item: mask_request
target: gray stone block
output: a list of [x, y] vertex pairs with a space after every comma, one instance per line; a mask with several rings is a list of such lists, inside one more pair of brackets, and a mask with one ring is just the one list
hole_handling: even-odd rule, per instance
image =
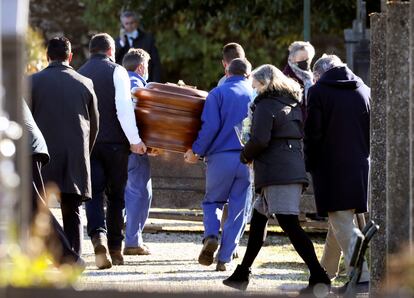
[[370, 192], [370, 218], [376, 222], [380, 227], [379, 231], [371, 241], [371, 288], [378, 290], [381, 281], [384, 277], [385, 273], [386, 253], [386, 183], [386, 161], [384, 157], [386, 156], [386, 91], [386, 73], [384, 65], [386, 64], [386, 43], [384, 42], [386, 33], [386, 15], [376, 13], [371, 15], [371, 32], [372, 36], [371, 47], [371, 110], [370, 135], [371, 147]]
[[386, 149], [387, 147], [386, 164], [387, 169], [386, 182], [387, 188], [386, 192], [387, 200], [387, 253], [396, 253], [405, 242], [409, 241], [410, 211], [410, 168], [409, 149], [410, 145], [409, 118], [409, 101], [410, 97], [409, 86], [409, 18], [409, 2], [389, 2], [387, 6], [386, 29], [386, 64], [387, 86], [386, 124], [387, 134]]
[[[151, 170], [152, 174], [153, 198], [152, 207], [159, 208], [175, 208], [196, 209], [201, 208], [201, 202], [204, 196], [205, 190], [205, 165], [201, 160], [196, 164], [186, 164], [183, 159], [183, 154], [170, 152], [165, 152], [157, 157], [150, 157]], [[310, 185], [305, 192], [301, 201], [300, 210], [304, 213], [311, 213], [316, 212], [315, 204], [313, 196], [313, 191], [312, 184], [310, 181]]]
[[410, 107], [409, 105], [410, 113], [410, 177], [410, 188], [411, 210], [411, 215], [410, 240], [412, 245], [414, 245], [414, 183], [414, 1], [410, 1], [410, 17], [409, 15], [410, 22], [409, 26], [410, 26], [410, 62]]
[[183, 154], [179, 153], [169, 152], [165, 151], [164, 153], [158, 156], [154, 157], [150, 157], [152, 177], [188, 177], [195, 178], [193, 177], [205, 178], [205, 165], [201, 160], [196, 164], [188, 164], [184, 162]]
[[176, 190], [164, 189], [153, 189], [153, 198], [152, 207], [157, 208], [185, 209], [201, 209], [201, 202], [204, 196], [204, 192], [189, 190], [182, 190], [174, 189]]

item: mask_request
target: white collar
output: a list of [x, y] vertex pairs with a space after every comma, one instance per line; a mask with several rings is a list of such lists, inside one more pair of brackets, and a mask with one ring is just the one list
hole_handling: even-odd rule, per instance
[[139, 35], [138, 30], [134, 30], [133, 32], [129, 33], [127, 33], [128, 38], [136, 39], [138, 36]]

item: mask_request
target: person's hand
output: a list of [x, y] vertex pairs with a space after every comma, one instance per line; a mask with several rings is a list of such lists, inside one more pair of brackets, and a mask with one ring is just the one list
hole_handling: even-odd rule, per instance
[[120, 30], [119, 36], [121, 41], [122, 41], [125, 45], [127, 41], [126, 38], [126, 34], [125, 29], [121, 27]]
[[193, 164], [197, 163], [198, 159], [198, 158], [194, 153], [192, 150], [193, 149], [188, 149], [186, 153], [184, 154], [184, 158], [185, 162]]
[[157, 156], [163, 153], [164, 151], [164, 150], [157, 148], [148, 148], [147, 153], [150, 156]]
[[241, 151], [240, 154], [240, 161], [242, 164], [246, 164], [248, 167], [252, 169], [253, 167], [253, 161], [246, 158], [245, 154], [244, 156], [244, 151]]
[[146, 145], [141, 141], [140, 143], [136, 144], [131, 144], [130, 147], [131, 152], [138, 154], [142, 154], [141, 155], [146, 153], [147, 149]]

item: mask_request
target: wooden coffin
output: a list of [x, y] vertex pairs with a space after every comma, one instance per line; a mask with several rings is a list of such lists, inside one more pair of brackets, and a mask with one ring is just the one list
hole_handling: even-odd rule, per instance
[[183, 87], [173, 84], [150, 83], [144, 88], [133, 88], [132, 93], [138, 100], [135, 110], [136, 119], [140, 135], [147, 147], [157, 148], [175, 152], [184, 152], [191, 148], [192, 144], [196, 138], [201, 125], [201, 116], [207, 92], [188, 87]]

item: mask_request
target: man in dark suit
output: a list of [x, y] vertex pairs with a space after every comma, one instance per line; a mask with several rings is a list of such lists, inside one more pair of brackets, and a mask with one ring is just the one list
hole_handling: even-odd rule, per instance
[[[342, 250], [345, 260], [345, 264], [348, 270], [351, 257], [350, 247], [353, 230], [356, 226], [354, 222], [354, 214], [367, 212], [367, 197], [369, 162], [370, 89], [335, 55], [324, 55], [315, 63], [313, 71], [316, 82], [309, 90], [308, 105], [308, 117], [305, 124], [305, 159], [307, 170], [312, 174], [317, 211], [320, 216], [328, 216], [329, 225], [327, 237], [321, 264], [332, 278], [336, 275]], [[369, 280], [369, 272], [365, 261], [359, 281], [361, 286], [366, 287]]]
[[77, 254], [81, 256], [81, 237], [83, 233], [79, 208], [82, 202], [88, 200], [92, 197], [91, 188], [90, 156], [98, 131], [98, 117], [97, 100], [91, 80], [77, 73], [69, 64], [72, 58], [70, 41], [64, 37], [57, 37], [50, 40], [47, 47], [48, 67], [31, 77], [31, 89], [32, 111], [33, 116], [46, 141], [50, 156], [50, 162], [43, 169], [43, 174], [47, 189], [53, 185], [58, 186], [60, 193], [60, 202], [62, 211], [64, 231], [73, 249]]
[[149, 75], [148, 82], [160, 82], [161, 78], [161, 65], [158, 51], [155, 45], [155, 41], [152, 35], [138, 28], [139, 26], [137, 15], [134, 12], [126, 11], [121, 14], [120, 19], [122, 28], [120, 30], [120, 36], [115, 40], [116, 50], [115, 59], [116, 57], [116, 63], [122, 65], [123, 56], [128, 52], [130, 48], [140, 48], [148, 52], [151, 58], [149, 62]]

